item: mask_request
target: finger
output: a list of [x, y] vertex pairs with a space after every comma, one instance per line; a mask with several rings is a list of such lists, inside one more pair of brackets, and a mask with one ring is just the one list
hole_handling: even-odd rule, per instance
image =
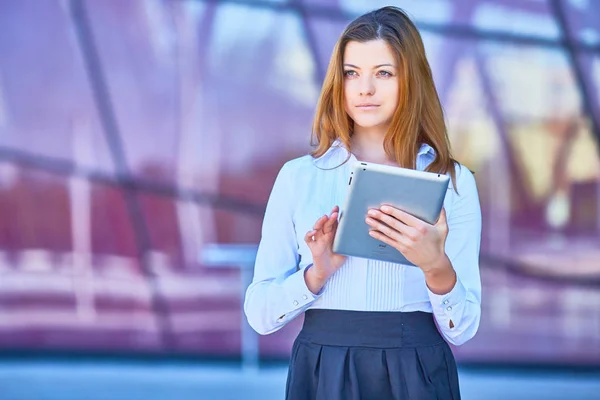
[[323, 236], [323, 232], [321, 231], [315, 230], [311, 230], [305, 235], [304, 239], [307, 244], [318, 242]]
[[311, 243], [315, 241], [317, 233], [319, 233], [315, 230], [310, 230], [312, 231], [308, 231], [305, 236], [304, 239], [306, 243]]
[[376, 219], [367, 216], [366, 220], [367, 224], [373, 229], [378, 231], [395, 240], [395, 239], [402, 234], [396, 230], [388, 225], [383, 223]]
[[335, 238], [337, 231], [337, 229], [338, 225], [337, 220], [332, 227], [332, 229], [330, 233], [332, 238]]
[[328, 234], [332, 231], [334, 226], [337, 222], [338, 213], [337, 212], [333, 212], [325, 223], [322, 230], [324, 234]]
[[328, 215], [324, 215], [318, 219], [315, 223], [313, 227], [313, 229], [318, 231], [322, 229], [325, 223], [328, 219]]
[[386, 204], [380, 207], [381, 212], [392, 216], [405, 224], [409, 226], [416, 227], [424, 224], [424, 222], [413, 216], [395, 207]]
[[373, 210], [369, 210], [369, 216], [372, 218], [382, 222], [403, 235], [413, 240], [416, 240], [418, 236], [418, 231], [412, 227], [400, 221], [395, 218], [376, 209], [371, 209]]
[[[416, 239], [413, 238], [401, 232], [399, 232], [385, 224], [373, 219], [369, 217], [367, 222], [374, 230], [384, 234], [384, 235], [388, 237], [395, 242], [402, 245], [403, 247], [410, 248], [413, 244]], [[415, 231], [410, 227], [406, 226], [407, 229]]]

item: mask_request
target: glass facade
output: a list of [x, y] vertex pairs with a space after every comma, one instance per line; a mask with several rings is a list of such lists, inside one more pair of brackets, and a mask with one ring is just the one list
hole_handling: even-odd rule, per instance
[[14, 350], [147, 353], [237, 357], [255, 341], [263, 358], [287, 358], [301, 318], [271, 336], [249, 338], [240, 305], [249, 274], [232, 250], [220, 263], [207, 255], [218, 246], [246, 245], [249, 250], [258, 243], [265, 204], [278, 170], [285, 161], [307, 153], [316, 101], [334, 44], [348, 21], [362, 13], [390, 2], [404, 8], [420, 28], [444, 108], [455, 157], [475, 172], [484, 218], [481, 258], [483, 309], [480, 331], [471, 342], [455, 350], [459, 361], [484, 362], [598, 364], [600, 357], [600, 170], [600, 4], [590, 0], [450, 0], [416, 1], [304, 0], [166, 1], [21, 0], [0, 2], [0, 208], [0, 352]]

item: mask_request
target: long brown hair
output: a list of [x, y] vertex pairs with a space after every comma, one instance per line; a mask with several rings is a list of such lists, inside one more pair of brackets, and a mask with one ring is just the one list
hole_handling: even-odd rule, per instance
[[312, 144], [316, 147], [310, 154], [316, 158], [322, 156], [331, 146], [336, 139], [340, 140], [348, 150], [352, 147], [350, 141], [354, 123], [344, 110], [344, 90], [343, 57], [347, 42], [353, 41], [364, 42], [381, 39], [387, 43], [395, 54], [399, 69], [399, 102], [384, 140], [384, 148], [389, 157], [395, 159], [399, 166], [416, 169], [417, 154], [421, 144], [429, 144], [435, 151], [435, 159], [425, 170], [438, 173], [450, 173], [454, 188], [456, 188], [455, 163], [450, 151], [450, 143], [445, 125], [443, 113], [421, 37], [416, 27], [406, 14], [400, 8], [388, 6], [368, 13], [359, 17], [348, 25], [336, 43], [323, 84], [314, 119]]

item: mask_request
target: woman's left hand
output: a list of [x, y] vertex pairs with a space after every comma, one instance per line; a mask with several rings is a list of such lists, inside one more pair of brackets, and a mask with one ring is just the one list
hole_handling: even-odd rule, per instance
[[369, 209], [366, 221], [371, 228], [369, 235], [397, 249], [411, 262], [420, 268], [426, 273], [435, 269], [446, 256], [445, 251], [445, 243], [448, 233], [445, 210], [443, 208], [436, 224], [431, 225], [407, 213], [389, 205], [384, 205], [379, 209]]

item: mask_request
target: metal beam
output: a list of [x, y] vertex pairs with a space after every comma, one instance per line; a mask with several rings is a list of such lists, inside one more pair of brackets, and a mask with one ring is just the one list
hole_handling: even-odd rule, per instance
[[71, 0], [69, 5], [75, 36], [81, 52], [85, 69], [90, 83], [94, 102], [95, 102], [109, 149], [118, 172], [115, 179], [124, 180], [121, 192], [124, 198], [135, 236], [140, 265], [151, 291], [151, 302], [157, 319], [157, 323], [161, 334], [160, 338], [164, 349], [170, 350], [173, 342], [167, 304], [165, 299], [161, 295], [157, 279], [153, 272], [146, 256], [151, 247], [148, 231], [146, 224], [136, 192], [130, 189], [127, 184], [131, 179], [130, 173], [121, 140], [121, 135], [111, 101], [103, 69], [85, 4], [84, 0]]
[[265, 205], [249, 202], [233, 196], [225, 196], [214, 193], [204, 192], [189, 188], [178, 188], [170, 185], [148, 180], [99, 171], [95, 169], [82, 167], [72, 161], [23, 151], [0, 145], [0, 160], [12, 163], [21, 167], [40, 170], [51, 174], [63, 176], [77, 176], [86, 179], [95, 184], [110, 186], [120, 189], [163, 197], [176, 198], [183, 198], [187, 201], [203, 206], [226, 210], [258, 217], [263, 217]]
[[324, 62], [321, 58], [318, 47], [316, 38], [313, 30], [310, 25], [309, 19], [310, 19], [304, 4], [303, 4], [302, 0], [290, 0], [290, 4], [294, 5], [300, 17], [303, 28], [303, 32], [308, 45], [309, 49], [312, 54], [314, 63], [315, 63], [316, 80], [319, 84], [323, 82], [326, 73], [326, 69], [324, 66]]
[[[445, 36], [466, 39], [475, 39], [499, 42], [513, 43], [543, 47], [556, 48], [567, 47], [565, 39], [549, 39], [533, 35], [524, 35], [505, 32], [479, 29], [466, 25], [425, 23], [417, 20], [414, 22], [420, 30], [440, 34]], [[300, 4], [295, 1], [276, 3], [260, 0], [178, 0], [182, 1], [198, 1], [206, 3], [225, 4], [230, 4], [248, 7], [268, 9], [275, 11], [291, 11], [303, 14], [308, 18], [320, 18], [332, 20], [339, 20], [348, 22], [357, 17], [360, 13], [351, 13], [335, 7], [313, 4], [309, 6]], [[580, 52], [600, 54], [600, 44], [573, 43], [573, 47]]]
[[586, 79], [585, 74], [578, 56], [576, 42], [569, 28], [562, 1], [558, 0], [551, 0], [550, 4], [553, 10], [555, 17], [559, 24], [565, 39], [567, 56], [573, 71], [578, 89], [581, 94], [582, 98], [583, 111], [588, 115], [591, 123], [592, 132], [596, 140], [597, 150], [600, 154], [600, 111], [594, 109], [593, 104], [595, 104], [592, 89], [586, 83]]

